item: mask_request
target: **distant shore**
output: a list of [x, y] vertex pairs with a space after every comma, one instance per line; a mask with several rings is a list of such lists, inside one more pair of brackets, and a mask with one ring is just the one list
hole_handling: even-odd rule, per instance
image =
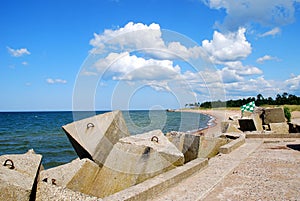
[[[212, 124], [207, 126], [207, 128], [199, 130], [197, 133], [207, 136], [213, 137], [218, 136], [221, 134], [221, 122], [228, 119], [231, 116], [236, 116], [241, 117], [241, 112], [240, 110], [230, 109], [181, 109], [176, 111], [184, 112], [188, 112], [199, 113], [211, 116], [212, 120]], [[290, 114], [292, 114], [291, 121], [292, 123], [300, 125], [300, 111], [294, 111]]]

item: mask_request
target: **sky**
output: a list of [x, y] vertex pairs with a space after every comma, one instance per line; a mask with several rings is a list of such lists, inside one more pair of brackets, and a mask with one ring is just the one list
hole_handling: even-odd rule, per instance
[[300, 37], [300, 0], [142, 0], [0, 0], [0, 111], [46, 111], [79, 110], [150, 109], [183, 108], [187, 103], [255, 97], [258, 93], [266, 97], [273, 97], [284, 92], [300, 96]]

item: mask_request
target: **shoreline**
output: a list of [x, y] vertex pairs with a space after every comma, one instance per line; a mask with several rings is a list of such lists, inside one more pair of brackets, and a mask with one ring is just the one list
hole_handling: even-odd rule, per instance
[[[211, 119], [207, 122], [207, 127], [202, 129], [200, 129], [194, 132], [196, 134], [202, 135], [210, 137], [216, 137], [220, 135], [221, 135], [221, 122], [227, 120], [231, 116], [236, 116], [241, 117], [241, 111], [239, 110], [225, 109], [178, 109], [180, 110], [176, 110], [176, 112], [186, 112], [199, 113], [210, 116]], [[300, 111], [293, 111], [291, 114], [291, 123], [292, 123], [300, 125]], [[212, 122], [212, 125], [210, 125], [210, 122]]]
[[[203, 129], [200, 129], [194, 133], [210, 137], [216, 137], [220, 135], [221, 135], [221, 122], [228, 119], [231, 116], [241, 116], [241, 114], [240, 110], [225, 110], [211, 109], [207, 110], [199, 109], [189, 109], [185, 110], [181, 109], [176, 111], [181, 112], [185, 112], [200, 113], [206, 115], [207, 115], [211, 118], [208, 122], [207, 127]], [[211, 121], [212, 125], [209, 125]]]

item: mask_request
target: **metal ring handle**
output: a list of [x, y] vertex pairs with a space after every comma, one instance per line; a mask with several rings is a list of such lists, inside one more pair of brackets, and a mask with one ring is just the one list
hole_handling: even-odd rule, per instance
[[[14, 169], [15, 167], [13, 161], [11, 159], [7, 159], [7, 161], [6, 159], [3, 165], [4, 166], [10, 165], [9, 169]], [[9, 162], [12, 164], [7, 164]]]
[[153, 136], [151, 139], [151, 141], [154, 141], [158, 143], [158, 137], [157, 136]]
[[94, 124], [92, 123], [88, 123], [87, 126], [87, 128], [94, 127]]

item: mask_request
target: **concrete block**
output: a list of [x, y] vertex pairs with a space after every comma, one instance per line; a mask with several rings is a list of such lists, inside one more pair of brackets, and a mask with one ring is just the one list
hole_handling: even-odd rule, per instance
[[185, 134], [184, 137], [184, 142], [183, 149], [182, 151], [184, 155], [185, 163], [186, 163], [197, 158], [198, 156], [199, 148], [200, 144], [200, 140], [201, 136], [197, 135], [189, 134]]
[[88, 159], [76, 159], [69, 163], [60, 166], [45, 170], [41, 171], [40, 178], [40, 182], [44, 182], [67, 188], [76, 191], [88, 194], [90, 189], [93, 181], [97, 175], [97, 174], [101, 168], [97, 164], [92, 161]]
[[197, 158], [198, 156], [199, 149], [200, 143], [200, 135], [190, 134], [191, 133], [177, 132], [173, 131], [171, 132], [166, 134], [166, 136], [169, 140], [171, 142], [176, 146], [178, 150], [182, 152], [184, 155], [184, 159], [185, 163], [186, 163]]
[[224, 121], [222, 122], [221, 123], [221, 129], [222, 133], [242, 133], [242, 132], [239, 128], [238, 130], [239, 125], [238, 127], [238, 121]]
[[226, 133], [221, 136], [221, 137], [225, 138], [223, 137], [230, 139], [237, 139], [238, 138], [243, 134], [239, 132], [229, 132], [231, 133]]
[[283, 108], [267, 108], [264, 110], [263, 119], [263, 123], [266, 124], [275, 123], [279, 123], [286, 122], [286, 121]]
[[0, 169], [0, 200], [11, 201], [19, 200], [22, 201], [34, 200], [36, 196], [37, 179], [40, 170], [42, 166], [41, 165], [42, 156], [38, 154], [35, 154], [33, 150], [29, 150], [26, 154], [4, 155], [0, 156], [0, 164], [1, 162]]
[[287, 134], [277, 134], [269, 133], [267, 134], [246, 134], [246, 138], [256, 138], [260, 139], [267, 138], [300, 138], [300, 134], [299, 133]]
[[84, 194], [76, 191], [73, 191], [64, 187], [59, 186], [51, 184], [44, 182], [39, 182], [38, 184], [36, 196], [36, 201], [76, 201], [102, 201], [102, 199]]
[[172, 131], [168, 133], [167, 132], [166, 136], [170, 142], [174, 144], [177, 148], [178, 150], [182, 152], [184, 144], [184, 139], [185, 133], [183, 132]]
[[218, 154], [219, 152], [219, 148], [224, 145], [228, 143], [229, 141], [230, 140], [226, 138], [222, 138], [208, 137], [202, 136], [200, 141], [200, 145], [198, 154], [198, 158], [210, 158]]
[[271, 131], [273, 131], [275, 135], [276, 134], [289, 134], [289, 125], [286, 123], [271, 123], [269, 124], [270, 126]]
[[300, 133], [300, 125], [293, 123], [288, 123], [289, 127], [289, 133]]
[[232, 152], [232, 151], [236, 149], [245, 143], [245, 135], [241, 135], [240, 137], [220, 147], [219, 152], [224, 154], [228, 154]]
[[137, 184], [157, 175], [184, 164], [184, 156], [164, 135], [160, 130], [156, 130], [147, 133], [123, 138], [115, 145], [107, 158], [104, 165], [97, 175], [97, 176], [93, 183], [94, 188], [87, 194], [102, 198], [120, 191]]
[[221, 124], [221, 131], [222, 133], [226, 133], [228, 128], [232, 121], [222, 121]]
[[113, 111], [88, 118], [71, 123], [66, 125], [62, 127], [67, 135], [77, 154], [81, 158], [88, 158], [95, 161], [99, 166], [103, 165], [114, 144], [118, 142], [120, 138], [126, 137], [130, 135], [122, 115], [122, 111]]
[[187, 178], [193, 174], [198, 172], [205, 168], [208, 164], [208, 159], [198, 158], [194, 160], [187, 163], [183, 166], [181, 166], [159, 175], [146, 181], [119, 192], [107, 197], [103, 198], [104, 201], [119, 200], [144, 200], [155, 199], [159, 194], [167, 189], [173, 185], [177, 184], [183, 180], [183, 179]]
[[240, 115], [232, 115], [231, 117], [230, 115], [228, 119], [232, 121], [238, 121], [238, 120], [240, 117]]
[[262, 124], [263, 126], [263, 122], [262, 119], [261, 119], [259, 114], [258, 113], [254, 113], [249, 117], [253, 119], [255, 127], [257, 131], [262, 131], [264, 130]]
[[171, 132], [166, 135], [171, 142], [175, 144], [178, 149], [183, 153], [184, 153], [185, 159], [185, 163], [186, 163], [197, 158], [210, 158], [216, 155], [219, 151], [219, 147], [229, 142], [229, 139], [222, 137], [218, 138], [214, 137], [210, 137], [195, 135], [185, 133], [181, 132]]
[[249, 118], [242, 118], [244, 119], [239, 119], [240, 130], [244, 132], [247, 131], [255, 131], [257, 130], [253, 119]]
[[242, 118], [246, 118], [250, 117], [253, 113], [248, 111], [244, 111], [242, 114]]

